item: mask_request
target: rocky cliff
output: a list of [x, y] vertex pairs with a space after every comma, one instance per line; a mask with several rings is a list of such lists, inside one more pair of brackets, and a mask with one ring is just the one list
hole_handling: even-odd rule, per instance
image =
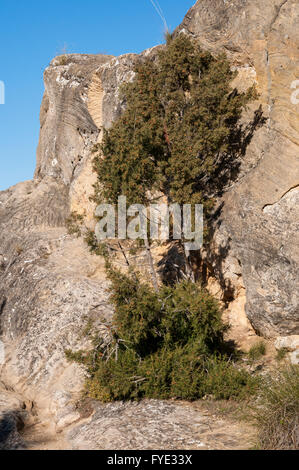
[[[298, 266], [298, 188], [299, 174], [298, 155], [299, 133], [299, 107], [292, 98], [292, 85], [299, 75], [299, 56], [297, 31], [299, 23], [299, 5], [297, 0], [252, 0], [224, 1], [212, 0], [197, 2], [186, 16], [179, 30], [185, 30], [198, 38], [203, 47], [215, 53], [225, 51], [233, 64], [239, 71], [239, 80], [244, 83], [254, 80], [257, 84], [264, 115], [267, 119], [265, 126], [254, 135], [243, 162], [239, 180], [224, 196], [224, 204], [219, 227], [215, 236], [216, 250], [234, 257], [236, 266], [241, 266], [236, 275], [241, 275], [246, 289], [246, 313], [255, 330], [265, 336], [299, 334], [299, 317], [297, 292]], [[234, 280], [228, 265], [227, 283]]]
[[[3, 394], [17, 393], [23, 398], [22, 407], [31, 412], [32, 406], [37, 407], [43, 420], [48, 420], [57, 432], [73, 426], [70, 439], [78, 447], [78, 433], [90, 440], [93, 432], [86, 428], [88, 420], [74, 406], [85, 377], [80, 367], [66, 362], [63, 350], [80, 348], [86, 341], [80, 334], [90, 316], [97, 320], [104, 333], [105, 328], [100, 321], [111, 317], [102, 259], [92, 257], [82, 241], [67, 234], [64, 221], [72, 210], [84, 214], [87, 224], [92, 224], [94, 208], [89, 199], [95, 179], [91, 169], [92, 148], [101, 138], [101, 126], [108, 127], [122, 109], [118, 91], [120, 84], [133, 78], [133, 65], [145, 55], [155, 55], [155, 48], [140, 55], [129, 54], [116, 58], [100, 55], [94, 56], [74, 54], [55, 58], [45, 72], [45, 90], [40, 117], [41, 128], [34, 179], [0, 193], [0, 335], [5, 347], [5, 362], [0, 368]], [[215, 224], [211, 249], [202, 252], [209, 287], [226, 303], [228, 316], [234, 325], [254, 335], [252, 328], [261, 335], [271, 338], [299, 335], [298, 288], [298, 185], [299, 105], [292, 99], [292, 83], [299, 78], [299, 4], [296, 0], [201, 0], [189, 11], [177, 32], [183, 31], [196, 37], [203, 47], [215, 53], [225, 51], [239, 74], [235, 85], [241, 88], [256, 82], [260, 98], [243, 118], [247, 123], [257, 105], [261, 105], [266, 122], [254, 134], [241, 165], [237, 179], [224, 194], [218, 219]], [[101, 409], [92, 419], [100, 425], [110, 411]], [[119, 432], [119, 446], [128, 447], [124, 438], [127, 432], [125, 425]], [[180, 413], [178, 409], [166, 409], [166, 415]], [[17, 409], [20, 403], [17, 399], [9, 408]], [[118, 420], [130, 412], [124, 407]], [[85, 428], [73, 428], [85, 419]]]

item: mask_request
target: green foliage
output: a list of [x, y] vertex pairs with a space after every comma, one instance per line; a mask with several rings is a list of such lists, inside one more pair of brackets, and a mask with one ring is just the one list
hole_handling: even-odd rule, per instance
[[225, 400], [232, 399], [245, 399], [256, 394], [260, 383], [259, 377], [252, 376], [238, 364], [235, 364], [225, 358], [219, 358], [217, 361], [211, 360], [208, 366], [208, 373], [204, 385], [206, 394], [213, 396], [216, 400], [225, 399]]
[[111, 300], [115, 308], [115, 315], [114, 320], [117, 330], [117, 335], [124, 341], [129, 344], [140, 356], [144, 356], [156, 350], [162, 334], [159, 330], [162, 316], [161, 305], [157, 296], [148, 285], [140, 283], [132, 277], [129, 277], [111, 269], [110, 278], [113, 286]]
[[143, 378], [137, 376], [139, 361], [138, 356], [131, 350], [127, 350], [120, 354], [118, 360], [110, 359], [108, 361], [100, 359], [93, 368], [91, 377], [86, 384], [86, 388], [89, 396], [96, 399], [106, 402], [121, 400], [125, 400], [137, 398], [140, 396], [140, 389], [138, 380]]
[[213, 395], [216, 399], [242, 398], [255, 392], [256, 382], [246, 371], [239, 368], [226, 353], [226, 346], [223, 336], [227, 328], [223, 323], [217, 302], [204, 290], [189, 281], [179, 283], [172, 287], [161, 287], [158, 293], [132, 276], [125, 275], [108, 267], [108, 273], [112, 284], [111, 291], [111, 298], [115, 311], [111, 332], [111, 341], [107, 344], [94, 337], [94, 349], [88, 352], [67, 353], [68, 359], [80, 362], [86, 366], [89, 373], [86, 389], [89, 396], [105, 401], [147, 398], [178, 398], [192, 400], [208, 395]]
[[251, 361], [259, 360], [260, 358], [266, 354], [266, 346], [264, 342], [262, 341], [259, 342], [251, 347], [249, 351], [248, 356]]
[[288, 353], [289, 352], [287, 348], [281, 348], [277, 351], [276, 358], [277, 361], [281, 361], [286, 358], [286, 357]]
[[256, 411], [256, 418], [259, 430], [259, 448], [267, 450], [297, 450], [299, 447], [299, 435], [298, 431], [299, 423], [299, 365], [288, 365], [279, 370], [277, 374], [273, 377], [267, 377], [264, 382], [260, 397], [260, 405]]
[[[257, 95], [252, 87], [245, 93], [239, 93], [231, 87], [235, 75], [224, 55], [216, 57], [202, 50], [196, 42], [183, 34], [174, 37], [168, 33], [165, 46], [156, 55], [143, 58], [136, 67], [134, 81], [124, 85], [121, 91], [125, 110], [108, 131], [104, 131], [103, 142], [95, 150], [94, 168], [98, 176], [94, 198], [96, 202], [116, 203], [119, 195], [126, 195], [128, 204], [137, 203], [148, 204], [155, 192], [164, 194], [169, 202], [186, 203], [204, 203], [209, 209], [211, 197], [220, 193], [232, 176], [248, 142], [248, 136], [239, 123], [243, 109]], [[162, 286], [157, 292], [147, 285], [140, 282], [136, 274], [125, 275], [112, 269], [106, 247], [97, 243], [94, 233], [87, 231], [86, 240], [92, 252], [105, 256], [107, 270], [111, 283], [111, 300], [115, 311], [109, 342], [102, 341], [95, 335], [93, 339], [94, 348], [88, 352], [67, 352], [67, 357], [85, 365], [90, 376], [85, 387], [89, 396], [105, 401], [135, 399], [144, 397], [194, 399], [209, 395], [219, 399], [242, 398], [255, 392], [256, 380], [236, 364], [228, 353], [224, 337], [227, 327], [223, 324], [218, 304], [206, 291], [188, 280], [171, 286]]]
[[94, 166], [98, 176], [95, 199], [100, 202], [104, 200], [115, 203], [120, 194], [126, 195], [129, 203], [148, 203], [149, 191], [158, 190], [167, 196], [169, 201], [181, 203], [203, 202], [222, 189], [234, 168], [236, 160], [242, 153], [245, 136], [239, 123], [242, 111], [248, 102], [257, 96], [253, 87], [244, 94], [232, 89], [231, 82], [236, 77], [224, 55], [216, 57], [202, 50], [197, 43], [181, 33], [174, 39], [168, 34], [166, 46], [158, 53], [157, 59], [147, 58], [136, 66], [136, 76], [133, 82], [123, 86], [122, 91], [123, 99], [126, 103], [126, 109], [109, 130], [105, 132], [99, 155], [94, 159]]
[[111, 269], [109, 275], [112, 285], [112, 291], [111, 300], [115, 308], [115, 315], [114, 320], [117, 327], [118, 336], [130, 344], [139, 355], [143, 357], [155, 351], [163, 345], [168, 349], [173, 349], [178, 346], [184, 347], [188, 344], [196, 343], [199, 351], [208, 354], [218, 351], [224, 344], [223, 337], [226, 327], [222, 322], [218, 304], [205, 290], [201, 290], [198, 286], [190, 282], [179, 283], [172, 287], [162, 286], [158, 294], [147, 285], [140, 283], [138, 279], [131, 276], [127, 276]]

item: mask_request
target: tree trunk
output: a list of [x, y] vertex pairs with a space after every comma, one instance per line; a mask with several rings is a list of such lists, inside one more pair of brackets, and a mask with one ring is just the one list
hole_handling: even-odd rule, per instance
[[154, 289], [157, 293], [159, 291], [159, 287], [156, 273], [153, 259], [149, 242], [147, 238], [144, 241], [148, 259], [149, 263], [149, 267], [152, 279]]

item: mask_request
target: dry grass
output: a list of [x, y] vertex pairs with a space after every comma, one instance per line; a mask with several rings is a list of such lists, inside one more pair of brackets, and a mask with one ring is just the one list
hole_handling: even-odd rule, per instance
[[288, 365], [280, 369], [273, 377], [266, 377], [259, 399], [259, 404], [255, 412], [255, 419], [257, 423], [259, 431], [259, 439], [258, 448], [265, 450], [294, 450], [299, 448], [299, 366], [292, 365]]
[[259, 360], [260, 358], [266, 354], [266, 346], [264, 342], [262, 340], [251, 347], [249, 351], [248, 356], [251, 361]]

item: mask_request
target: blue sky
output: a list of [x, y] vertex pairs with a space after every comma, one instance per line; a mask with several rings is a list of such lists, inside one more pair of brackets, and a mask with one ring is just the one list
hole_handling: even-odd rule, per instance
[[[32, 178], [34, 170], [39, 131], [39, 110], [43, 93], [43, 71], [54, 56], [62, 53], [64, 46], [68, 52], [89, 53], [102, 53], [118, 55], [128, 52], [140, 52], [163, 41], [163, 23], [154, 9], [150, 0], [115, 0], [111, 1], [99, 0], [26, 0], [1, 0], [0, 7], [0, 81], [5, 82], [5, 105], [0, 105], [0, 191], [21, 181]], [[174, 29], [181, 21], [195, 0], [159, 0], [170, 29]]]

